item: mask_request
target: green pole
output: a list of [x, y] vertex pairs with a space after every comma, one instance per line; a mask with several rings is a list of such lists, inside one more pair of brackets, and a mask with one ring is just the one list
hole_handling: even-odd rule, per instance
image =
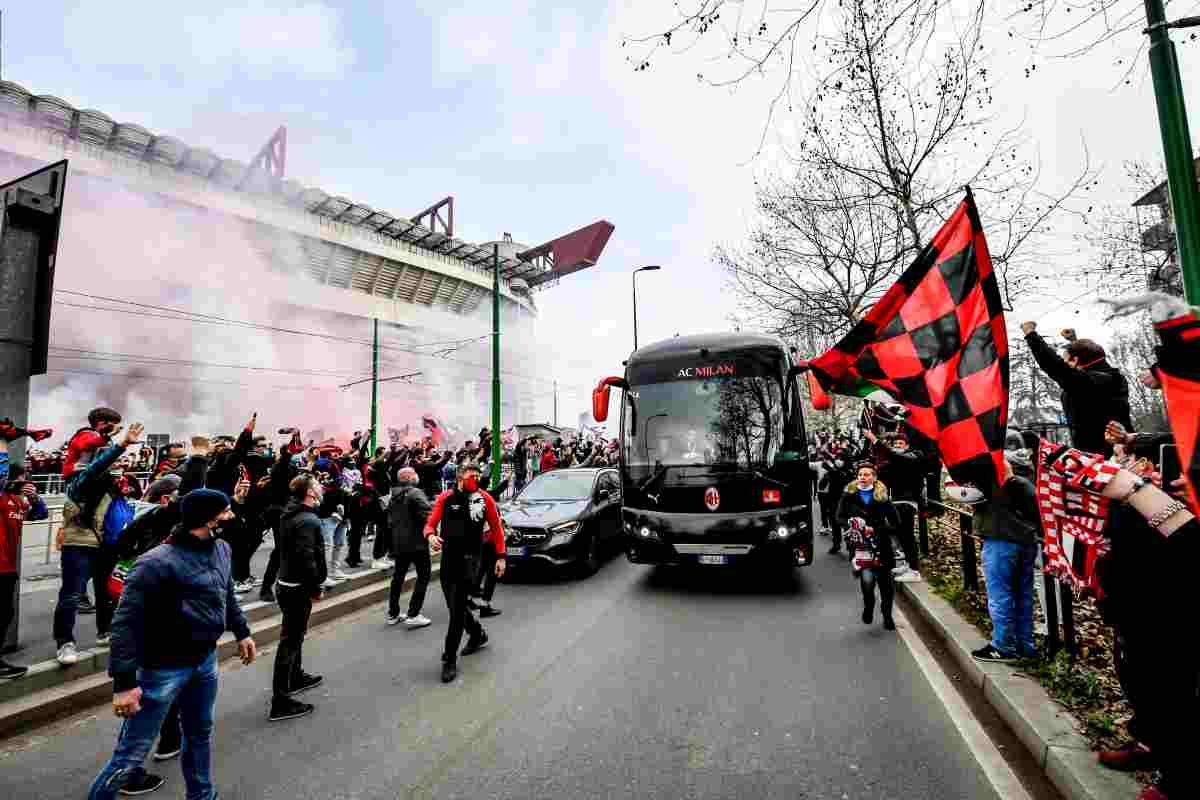
[[378, 318], [373, 320], [372, 378], [371, 406], [370, 425], [370, 445], [372, 458], [376, 449], [378, 402], [378, 371], [379, 341]]
[[1150, 42], [1149, 57], [1167, 173], [1171, 207], [1177, 239], [1177, 256], [1183, 279], [1186, 299], [1191, 305], [1200, 305], [1200, 194], [1194, 169], [1192, 147], [1176, 52], [1168, 31], [1163, 0], [1145, 0], [1145, 4]]
[[500, 399], [501, 386], [500, 375], [500, 261], [498, 244], [493, 244], [493, 295], [492, 390], [492, 420], [491, 424], [492, 442], [492, 460], [491, 477], [489, 485], [493, 489], [499, 485], [501, 472]]

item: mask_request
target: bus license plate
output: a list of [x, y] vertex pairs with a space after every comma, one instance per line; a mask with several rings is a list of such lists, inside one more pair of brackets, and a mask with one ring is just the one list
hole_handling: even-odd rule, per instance
[[522, 557], [526, 556], [527, 547], [523, 546], [508, 547], [506, 551], [509, 556], [516, 557]]
[[727, 562], [727, 557], [722, 555], [701, 555], [697, 557], [700, 564], [713, 565], [725, 565]]

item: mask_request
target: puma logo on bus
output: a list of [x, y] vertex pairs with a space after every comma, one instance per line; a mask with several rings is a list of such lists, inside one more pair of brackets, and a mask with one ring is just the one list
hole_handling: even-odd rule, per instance
[[735, 367], [731, 364], [719, 364], [721, 365], [681, 368], [678, 372], [677, 377], [682, 378], [705, 377], [715, 377], [725, 375], [735, 375]]

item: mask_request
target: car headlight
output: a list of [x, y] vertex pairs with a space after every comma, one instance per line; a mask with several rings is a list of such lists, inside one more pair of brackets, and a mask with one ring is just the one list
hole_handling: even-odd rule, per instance
[[569, 543], [574, 535], [581, 527], [580, 521], [571, 521], [552, 526], [548, 530], [551, 536], [548, 546], [553, 547], [560, 546]]

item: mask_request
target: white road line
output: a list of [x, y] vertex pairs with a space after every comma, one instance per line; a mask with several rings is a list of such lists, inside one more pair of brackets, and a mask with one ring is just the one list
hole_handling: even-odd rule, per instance
[[1032, 800], [1030, 795], [952, 684], [921, 638], [915, 631], [903, 611], [898, 606], [892, 611], [897, 622], [898, 632], [965, 742], [999, 797], [1005, 800]]

